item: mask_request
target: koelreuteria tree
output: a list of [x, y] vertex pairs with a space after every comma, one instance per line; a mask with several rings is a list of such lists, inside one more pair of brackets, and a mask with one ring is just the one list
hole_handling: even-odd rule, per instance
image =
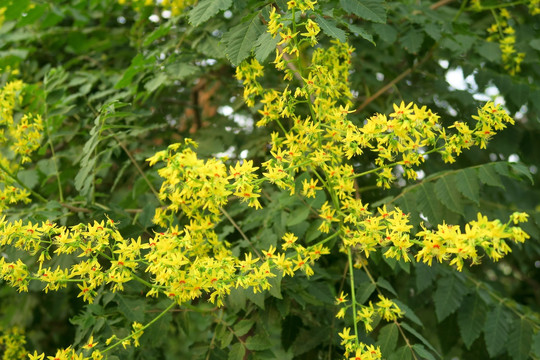
[[[0, 5], [0, 281], [0, 353], [4, 359], [377, 359], [540, 359], [539, 275], [540, 197], [535, 179], [540, 161], [539, 131], [540, 85], [539, 1], [435, 1], [330, 0], [252, 1], [212, 0], [126, 1], [86, 0], [54, 1], [7, 0]], [[463, 73], [462, 84], [447, 83], [446, 76]]]

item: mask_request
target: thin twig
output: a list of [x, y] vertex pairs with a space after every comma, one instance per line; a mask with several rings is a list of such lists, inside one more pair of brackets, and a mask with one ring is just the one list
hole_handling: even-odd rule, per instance
[[380, 89], [374, 94], [368, 98], [357, 108], [355, 112], [357, 113], [363, 110], [363, 109], [397, 83], [410, 74], [415, 70], [426, 62], [433, 54], [435, 47], [435, 45], [423, 58], [411, 67], [406, 70]]
[[131, 153], [117, 136], [113, 133], [111, 133], [113, 137], [124, 151], [127, 155], [137, 170], [143, 178], [149, 187], [160, 203], [162, 205], [164, 205], [162, 201], [159, 196], [159, 194], [147, 177]]
[[455, 0], [441, 0], [431, 5], [430, 8], [431, 10], [435, 10], [445, 5], [454, 1]]
[[232, 218], [224, 208], [220, 207], [219, 208], [220, 210], [223, 214], [241, 235], [243, 239], [247, 241], [255, 253], [258, 257], [262, 258], [262, 256], [249, 239], [234, 220]]

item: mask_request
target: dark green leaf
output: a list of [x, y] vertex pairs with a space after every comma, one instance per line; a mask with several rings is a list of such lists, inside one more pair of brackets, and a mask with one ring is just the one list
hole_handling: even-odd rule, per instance
[[19, 180], [29, 188], [32, 189], [37, 185], [39, 180], [37, 171], [34, 169], [30, 169], [32, 170], [22, 170], [17, 173], [17, 176]]
[[460, 305], [463, 298], [468, 291], [467, 287], [454, 275], [450, 275], [442, 278], [438, 281], [438, 285], [433, 297], [436, 311], [437, 318], [440, 323], [443, 320], [449, 315], [455, 312]]
[[268, 281], [271, 286], [269, 290], [268, 289], [269, 294], [276, 298], [280, 299], [284, 299], [283, 298], [281, 291], [281, 283], [283, 275], [282, 272], [278, 272], [275, 277], [272, 277], [268, 279]]
[[273, 53], [280, 39], [280, 36], [273, 37], [269, 32], [264, 32], [258, 39], [255, 45], [255, 58], [262, 64], [270, 54]]
[[247, 334], [249, 330], [253, 327], [254, 323], [254, 321], [250, 319], [245, 319], [247, 320], [242, 320], [236, 324], [235, 324], [233, 328], [234, 330], [234, 334], [239, 337], [244, 335]]
[[233, 65], [239, 65], [243, 60], [249, 56], [258, 38], [265, 30], [257, 13], [251, 19], [232, 28], [230, 31], [223, 35], [222, 41], [226, 46], [225, 53]]
[[431, 360], [436, 360], [434, 356], [421, 344], [415, 344], [414, 343], [413, 348], [417, 355], [419, 355], [422, 359]]
[[529, 42], [529, 44], [530, 46], [535, 49], [540, 51], [540, 39], [534, 39]]
[[412, 355], [411, 350], [408, 345], [404, 345], [397, 350], [388, 357], [388, 360], [410, 360], [412, 359]]
[[494, 167], [490, 164], [486, 164], [478, 168], [478, 175], [481, 182], [487, 185], [494, 186], [496, 186], [504, 189], [504, 185], [502, 183], [498, 174], [494, 169]]
[[464, 215], [463, 202], [462, 204], [461, 195], [458, 190], [456, 184], [457, 179], [452, 173], [451, 175], [443, 176], [435, 182], [435, 190], [437, 198], [450, 210], [460, 214]]
[[377, 285], [382, 288], [387, 290], [393, 294], [395, 296], [397, 296], [397, 294], [395, 290], [391, 284], [385, 279], [383, 277], [379, 277], [377, 280]]
[[488, 60], [495, 63], [500, 63], [501, 61], [501, 53], [499, 45], [497, 44], [498, 43], [485, 41], [481, 45], [476, 47], [476, 52]]
[[364, 304], [369, 298], [376, 288], [376, 285], [370, 282], [362, 282], [357, 288], [356, 295], [358, 304]]
[[404, 317], [410, 320], [420, 327], [424, 326], [422, 322], [414, 312], [414, 311], [398, 299], [393, 299], [394, 303], [404, 312]]
[[246, 350], [243, 344], [241, 343], [236, 343], [232, 345], [228, 355], [228, 360], [243, 360], [245, 355]]
[[398, 328], [396, 324], [392, 323], [388, 324], [381, 328], [377, 341], [376, 345], [380, 347], [383, 357], [387, 357], [392, 354], [397, 344], [398, 336]]
[[400, 38], [400, 42], [406, 51], [412, 54], [417, 54], [423, 42], [424, 38], [424, 34], [422, 31], [415, 29], [411, 29], [405, 33], [405, 35]]
[[416, 276], [416, 286], [418, 291], [421, 292], [430, 287], [434, 279], [436, 278], [437, 274], [434, 268], [423, 263], [419, 263], [415, 266]]
[[443, 212], [443, 206], [437, 198], [434, 193], [434, 185], [428, 181], [424, 181], [418, 188], [417, 192], [417, 203], [420, 211], [426, 216], [428, 220], [432, 225], [441, 224], [444, 220], [442, 216]]
[[507, 316], [503, 304], [499, 304], [488, 313], [484, 327], [484, 337], [487, 347], [488, 352], [492, 358], [494, 357], [502, 352], [506, 345], [508, 337], [508, 329], [509, 325]]
[[245, 345], [247, 349], [257, 351], [264, 350], [268, 349], [272, 347], [272, 344], [268, 336], [262, 333], [258, 333], [255, 335], [250, 337], [246, 340]]
[[379, 23], [386, 23], [386, 11], [385, 6], [383, 0], [340, 0], [340, 3], [344, 10], [350, 13], [354, 14], [363, 19], [374, 22]]
[[436, 41], [438, 41], [441, 37], [441, 27], [439, 24], [429, 23], [428, 25], [427, 23], [424, 29], [424, 30], [430, 37]]
[[143, 299], [131, 299], [124, 295], [119, 294], [113, 299], [118, 305], [119, 310], [121, 311], [128, 321], [132, 322], [136, 321], [142, 323], [144, 322], [144, 309], [147, 302]]
[[298, 208], [297, 208], [292, 211], [288, 216], [286, 225], [290, 227], [298, 224], [301, 222], [306, 220], [310, 212], [310, 208], [306, 206]]
[[479, 190], [478, 175], [475, 169], [469, 168], [460, 171], [456, 173], [457, 188], [464, 196], [473, 201], [477, 204], [479, 203]]
[[486, 313], [486, 306], [477, 293], [474, 293], [473, 295], [466, 298], [461, 307], [458, 313], [458, 324], [461, 335], [461, 337], [467, 348], [469, 348], [480, 335], [484, 326]]
[[260, 292], [254, 293], [251, 289], [247, 289], [246, 292], [246, 296], [250, 301], [254, 303], [262, 309], [266, 308], [265, 307], [265, 302], [264, 304], [265, 298], [265, 293]]
[[524, 176], [528, 178], [532, 184], [530, 185], [534, 185], [534, 181], [531, 172], [528, 167], [521, 163], [509, 163], [510, 168], [520, 176]]
[[391, 25], [387, 24], [373, 24], [373, 29], [381, 38], [384, 41], [391, 44], [395, 42], [397, 38], [398, 33], [396, 29]]
[[514, 360], [524, 360], [529, 359], [529, 354], [531, 350], [532, 342], [533, 330], [531, 324], [531, 320], [526, 318], [516, 318], [513, 322], [513, 326], [512, 330], [509, 335], [507, 348], [510, 355]]
[[338, 40], [343, 43], [346, 42], [346, 33], [342, 30], [338, 28], [336, 22], [332, 19], [327, 19], [317, 13], [315, 16], [315, 20], [325, 34]]
[[189, 22], [194, 26], [198, 26], [212, 17], [216, 15], [220, 11], [228, 9], [232, 4], [232, 0], [203, 0], [198, 2], [196, 6], [189, 12]]
[[376, 45], [373, 39], [373, 35], [365, 29], [357, 25], [353, 24], [348, 24], [349, 30], [354, 33], [358, 35], [364, 39], [370, 42], [374, 45]]
[[400, 326], [416, 337], [429, 349], [435, 353], [440, 357], [442, 357], [440, 355], [433, 346], [429, 342], [429, 341], [413, 328], [406, 323], [401, 321]]

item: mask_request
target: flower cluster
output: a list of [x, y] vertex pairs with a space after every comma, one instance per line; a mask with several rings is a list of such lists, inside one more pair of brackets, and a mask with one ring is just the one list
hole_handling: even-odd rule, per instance
[[2, 354], [2, 360], [21, 360], [26, 358], [27, 351], [25, 348], [26, 341], [23, 330], [17, 327], [7, 328], [9, 329], [4, 329], [0, 327], [0, 354]]
[[483, 249], [485, 254], [495, 262], [512, 250], [507, 243], [508, 240], [518, 243], [524, 242], [530, 236], [519, 227], [510, 225], [527, 221], [528, 214], [524, 213], [514, 213], [505, 225], [498, 220], [488, 221], [487, 217], [478, 214], [477, 220], [466, 224], [464, 233], [459, 227], [445, 224], [439, 225], [436, 231], [424, 229], [415, 235], [422, 239], [422, 248], [416, 255], [417, 261], [422, 261], [431, 265], [433, 258], [440, 262], [450, 260], [450, 264], [456, 266], [461, 271], [465, 260], [471, 260], [474, 265], [480, 262], [480, 257], [477, 252], [478, 247]]
[[[518, 52], [515, 47], [516, 39], [515, 30], [509, 23], [511, 16], [509, 12], [505, 7], [499, 10], [498, 16], [494, 13], [496, 21], [487, 31], [490, 34], [487, 41], [498, 41], [504, 68], [508, 71], [511, 76], [521, 71], [521, 64], [525, 57], [525, 52]], [[538, 5], [534, 6], [531, 2], [531, 12], [533, 15], [540, 12]]]
[[16, 175], [21, 168], [21, 165], [31, 161], [30, 155], [40, 148], [44, 130], [41, 115], [25, 114], [16, 117], [14, 113], [21, 101], [25, 86], [23, 82], [19, 80], [14, 80], [6, 83], [0, 90], [0, 143], [7, 150], [0, 155], [0, 211], [9, 208], [13, 203], [22, 202], [26, 203], [30, 202], [30, 193], [27, 189], [21, 188]]
[[226, 204], [230, 195], [235, 195], [250, 206], [256, 208], [262, 207], [259, 200], [261, 190], [258, 184], [257, 177], [254, 173], [258, 168], [253, 166], [253, 161], [238, 162], [235, 166], [230, 166], [228, 170], [226, 166], [221, 160], [215, 159], [204, 160], [198, 159], [193, 149], [197, 145], [190, 139], [186, 139], [184, 144], [177, 143], [169, 146], [167, 150], [160, 151], [148, 159], [151, 166], [160, 161], [166, 162], [166, 166], [159, 169], [158, 173], [165, 179], [159, 192], [160, 200], [170, 202], [166, 209], [160, 208], [156, 211], [154, 222], [165, 227], [172, 223], [172, 217], [180, 210], [190, 218], [202, 223], [206, 221], [200, 217], [207, 213], [209, 222], [215, 222], [221, 212], [220, 208]]
[[[377, 174], [377, 186], [389, 188], [398, 175], [394, 170], [399, 165], [405, 178], [416, 179], [415, 167], [423, 162], [426, 154], [439, 153], [445, 162], [453, 163], [463, 150], [476, 146], [484, 148], [494, 134], [515, 121], [500, 107], [488, 101], [473, 118], [474, 125], [459, 121], [446, 129], [439, 121], [439, 116], [424, 106], [420, 107], [412, 103], [395, 105], [389, 115], [377, 114], [363, 121], [360, 126], [348, 118], [352, 95], [348, 82], [349, 67], [354, 50], [349, 45], [333, 41], [330, 47], [318, 47], [312, 51], [310, 64], [305, 64], [298, 51], [313, 42], [305, 37], [311, 27], [318, 31], [309, 21], [298, 22], [294, 11], [310, 12], [308, 8], [300, 9], [299, 2], [291, 1], [285, 14], [272, 9], [267, 30], [274, 36], [281, 36], [274, 63], [277, 70], [281, 70], [287, 85], [283, 89], [265, 88], [260, 82], [264, 73], [264, 67], [254, 59], [244, 62], [237, 70], [237, 78], [243, 81], [245, 101], [249, 107], [259, 101], [263, 106], [256, 126], [263, 126], [275, 121], [284, 133], [272, 133], [271, 159], [262, 164], [264, 179], [293, 194], [297, 193], [295, 180], [298, 174], [308, 175], [298, 192], [307, 197], [315, 197], [323, 191], [328, 199], [317, 211], [321, 221], [319, 232], [339, 234], [342, 241], [342, 250], [346, 253], [363, 254], [367, 259], [373, 251], [383, 251], [384, 257], [407, 261], [413, 258], [431, 263], [433, 257], [440, 261], [447, 261], [461, 270], [465, 259], [478, 264], [480, 256], [475, 248], [482, 248], [489, 258], [497, 260], [509, 251], [505, 239], [520, 243], [529, 236], [519, 228], [495, 221], [489, 222], [479, 214], [479, 220], [467, 224], [463, 235], [457, 226], [441, 225], [437, 231], [426, 230], [412, 236], [408, 215], [396, 207], [389, 209], [382, 207], [373, 212], [355, 194], [355, 178], [373, 173]], [[370, 303], [353, 312], [354, 323], [362, 321], [367, 331], [371, 330], [371, 318], [376, 313], [390, 322], [403, 315], [402, 311], [392, 302], [382, 296], [375, 306]], [[368, 349], [346, 328], [341, 335], [347, 356], [351, 353], [380, 355], [377, 349]], [[363, 155], [367, 150], [374, 154], [373, 168], [363, 170], [354, 168], [348, 160]], [[297, 237], [286, 236], [284, 248], [300, 246]], [[526, 214], [516, 213], [511, 218], [515, 224], [526, 220]], [[339, 317], [345, 316], [346, 306], [337, 313]], [[342, 294], [340, 303], [346, 302]]]

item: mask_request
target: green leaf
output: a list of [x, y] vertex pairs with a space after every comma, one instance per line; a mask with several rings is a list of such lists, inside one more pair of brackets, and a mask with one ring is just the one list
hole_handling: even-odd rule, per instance
[[513, 323], [513, 328], [509, 335], [507, 348], [510, 355], [513, 359], [518, 360], [525, 360], [529, 358], [529, 352], [531, 351], [532, 343], [533, 329], [531, 325], [530, 320], [526, 318], [516, 318]]
[[243, 60], [249, 56], [258, 38], [265, 30], [257, 13], [253, 16], [249, 20], [234, 27], [228, 32], [223, 35], [222, 41], [226, 46], [225, 53], [232, 64], [236, 66], [240, 64]]
[[488, 352], [491, 357], [494, 357], [502, 352], [505, 347], [508, 337], [508, 321], [506, 313], [502, 304], [499, 304], [488, 313], [484, 327], [484, 337], [487, 347]]
[[477, 53], [483, 57], [491, 62], [498, 63], [502, 62], [501, 61], [501, 51], [498, 43], [486, 41], [484, 41], [481, 45], [476, 47], [475, 49]]
[[149, 92], [153, 92], [161, 86], [168, 78], [168, 76], [164, 73], [158, 73], [154, 78], [149, 81], [145, 83], [144, 88]]
[[153, 61], [151, 58], [145, 59], [142, 54], [138, 54], [134, 59], [133, 57], [131, 64], [125, 71], [119, 81], [115, 84], [114, 88], [118, 89], [122, 88], [131, 84], [133, 78], [142, 71], [145, 67], [150, 66]]
[[173, 79], [179, 80], [183, 80], [191, 76], [196, 74], [201, 69], [197, 66], [193, 65], [189, 63], [184, 63], [178, 62], [176, 63], [170, 64], [166, 67], [166, 71], [168, 75]]
[[422, 322], [414, 312], [414, 311], [402, 302], [397, 299], [393, 299], [394, 303], [404, 312], [404, 317], [410, 320], [419, 326], [422, 327], [424, 326]]
[[478, 176], [476, 170], [471, 168], [467, 168], [460, 171], [456, 173], [457, 188], [464, 196], [473, 201], [477, 204], [479, 204], [479, 189]]
[[381, 328], [377, 341], [376, 345], [380, 347], [383, 357], [387, 357], [392, 354], [397, 344], [398, 336], [398, 328], [396, 324], [392, 323], [388, 324]]
[[315, 15], [315, 20], [325, 34], [338, 40], [343, 43], [346, 42], [346, 33], [342, 30], [337, 27], [337, 23], [332, 19], [326, 19], [322, 16], [318, 14]]
[[170, 31], [172, 27], [169, 23], [164, 23], [166, 24], [163, 24], [155, 30], [145, 37], [144, 41], [143, 42], [143, 46], [146, 47], [159, 38], [164, 36], [168, 34]]
[[295, 356], [303, 354], [315, 348], [328, 339], [330, 334], [328, 329], [325, 327], [315, 327], [309, 330], [301, 329], [299, 333], [291, 347]]
[[387, 290], [393, 294], [395, 296], [397, 296], [397, 294], [395, 290], [391, 284], [387, 280], [382, 277], [379, 277], [377, 280], [377, 285], [382, 288]]
[[415, 344], [414, 343], [413, 348], [417, 355], [419, 355], [422, 359], [431, 360], [436, 360], [434, 356], [421, 344]]
[[310, 212], [310, 208], [306, 206], [298, 208], [295, 208], [288, 216], [288, 218], [286, 224], [288, 227], [296, 225], [304, 221], [308, 218]]
[[28, 170], [22, 170], [17, 173], [17, 178], [24, 184], [29, 188], [32, 189], [37, 185], [38, 181], [39, 180], [37, 171], [35, 169], [32, 169]]
[[501, 188], [504, 189], [504, 186], [501, 181], [499, 176], [492, 165], [493, 164], [486, 164], [478, 168], [478, 176], [481, 182], [487, 185], [492, 186], [496, 186]]
[[387, 24], [373, 24], [373, 29], [381, 39], [387, 43], [391, 44], [395, 42], [397, 38], [398, 33], [396, 29], [391, 25]]
[[81, 168], [75, 177], [75, 182], [74, 180], [75, 187], [83, 196], [87, 196], [89, 193], [91, 185], [94, 180], [94, 176], [93, 171], [97, 160], [96, 156], [91, 158], [83, 163], [81, 163], [82, 167]]
[[260, 333], [259, 333], [254, 336], [248, 338], [245, 343], [246, 348], [250, 350], [257, 351], [264, 350], [268, 349], [272, 347], [272, 343], [271, 343], [269, 338], [266, 334]]
[[418, 226], [421, 220], [419, 216], [416, 191], [413, 189], [408, 191], [407, 192], [407, 188], [401, 195], [397, 197], [397, 204], [401, 209], [405, 213], [409, 215], [409, 219], [410, 223], [414, 226]]
[[262, 64], [267, 58], [276, 48], [278, 41], [279, 43], [280, 37], [278, 36], [273, 37], [269, 32], [264, 32], [258, 39], [255, 45], [255, 58]]
[[340, 0], [340, 3], [343, 9], [349, 13], [354, 14], [363, 19], [374, 22], [379, 23], [386, 23], [386, 11], [385, 6], [383, 0]]
[[540, 331], [533, 335], [533, 346], [532, 351], [538, 358], [540, 355]]
[[144, 309], [147, 302], [143, 299], [130, 299], [124, 295], [118, 294], [114, 300], [118, 305], [119, 310], [123, 313], [127, 320], [131, 322], [136, 321], [142, 323], [144, 322]]
[[357, 25], [353, 24], [348, 24], [347, 22], [347, 25], [350, 31], [358, 35], [364, 39], [370, 42], [374, 45], [376, 45], [376, 44], [373, 39], [373, 35], [365, 29]]
[[456, 180], [457, 180], [453, 174], [441, 177], [440, 179], [435, 182], [435, 192], [437, 197], [441, 202], [444, 205], [450, 210], [460, 214], [464, 216], [464, 211], [463, 204], [461, 200], [461, 195], [458, 190], [456, 184]]
[[218, 339], [220, 343], [220, 348], [222, 349], [230, 345], [234, 337], [234, 336], [233, 332], [229, 330], [227, 326], [223, 325], [218, 325], [220, 326], [217, 326], [215, 331], [216, 335], [216, 339]]
[[530, 46], [535, 49], [540, 51], [540, 39], [534, 39], [529, 42], [529, 44]]
[[449, 315], [456, 311], [461, 304], [461, 301], [468, 291], [467, 287], [454, 275], [450, 275], [440, 279], [436, 290], [433, 297], [434, 301], [437, 318], [440, 323], [443, 320]]
[[433, 346], [424, 337], [413, 328], [406, 323], [401, 321], [400, 326], [416, 337], [428, 348], [435, 353], [440, 357], [442, 357], [441, 356]]
[[518, 176], [523, 176], [527, 177], [530, 181], [532, 186], [533, 184], [534, 186], [534, 181], [531, 172], [528, 167], [521, 163], [509, 163], [510, 168], [516, 172]]
[[476, 292], [475, 294], [466, 298], [458, 313], [458, 326], [463, 340], [468, 350], [475, 340], [480, 336], [485, 322], [486, 312], [486, 306], [478, 294]]
[[231, 346], [228, 356], [228, 360], [243, 360], [245, 355], [246, 350], [242, 343], [236, 343]]
[[233, 326], [235, 336], [239, 337], [244, 335], [248, 333], [249, 331], [253, 326], [255, 322], [253, 320], [249, 319], [244, 319], [246, 320], [242, 320]]
[[370, 282], [364, 282], [357, 286], [356, 296], [357, 298], [357, 302], [360, 304], [364, 304], [369, 298], [376, 288], [376, 285]]
[[410, 348], [406, 345], [405, 345], [401, 347], [387, 358], [389, 360], [411, 360], [412, 358], [412, 354]]
[[418, 291], [421, 292], [430, 287], [435, 278], [436, 278], [437, 274], [434, 268], [422, 263], [418, 263], [415, 267], [416, 277], [416, 286]]
[[262, 309], [266, 308], [265, 307], [265, 293], [261, 292], [254, 293], [254, 292], [248, 289], [247, 288], [246, 293], [247, 299], [254, 303]]
[[411, 29], [405, 33], [405, 35], [400, 38], [400, 42], [406, 51], [412, 54], [416, 54], [419, 50], [424, 40], [424, 34], [422, 31], [415, 29]]
[[434, 191], [434, 185], [428, 181], [424, 181], [419, 187], [417, 193], [417, 203], [419, 208], [423, 214], [427, 217], [429, 222], [433, 225], [441, 224], [444, 220], [442, 214], [444, 213], [442, 205], [435, 196]]
[[271, 286], [269, 290], [268, 291], [270, 295], [274, 297], [279, 299], [283, 299], [283, 297], [281, 293], [281, 283], [283, 275], [279, 270], [275, 277], [272, 277], [268, 279], [268, 281]]
[[192, 25], [196, 27], [209, 19], [214, 16], [221, 11], [228, 9], [232, 4], [232, 0], [201, 0], [189, 13], [189, 21]]
[[441, 27], [439, 24], [429, 23], [426, 26], [425, 24], [424, 30], [430, 37], [436, 41], [438, 41], [441, 37]]

